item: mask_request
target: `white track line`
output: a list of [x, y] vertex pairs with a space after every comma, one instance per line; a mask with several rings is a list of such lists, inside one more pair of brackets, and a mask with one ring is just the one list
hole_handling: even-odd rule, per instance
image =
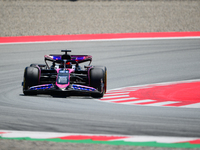
[[188, 108], [200, 108], [200, 103], [196, 103], [194, 104], [193, 104], [181, 106], [179, 107]]
[[105, 39], [99, 39], [83, 40], [73, 40], [69, 41], [71, 40], [62, 41], [64, 40], [60, 41], [42, 41], [28, 42], [24, 42], [8, 43], [0, 43], [0, 45], [15, 44], [32, 44], [47, 43], [61, 43], [68, 42], [66, 43], [71, 42], [91, 42], [106, 41], [104, 42], [109, 41], [123, 41], [134, 40], [132, 41], [136, 40], [134, 41], [141, 40], [164, 40], [179, 39], [200, 39], [200, 36], [188, 36], [184, 37], [157, 37], [153, 38], [155, 37], [147, 38], [121, 38]]
[[141, 103], [152, 102], [156, 100], [152, 100], [148, 99], [150, 100], [142, 100], [136, 101], [126, 102], [122, 102], [119, 104], [137, 104]]
[[100, 100], [109, 99], [122, 97], [129, 97], [129, 95], [122, 95], [118, 96], [112, 96], [108, 97], [104, 97]]
[[108, 93], [107, 95], [107, 93], [103, 96], [105, 97], [115, 95], [113, 96], [117, 95], [121, 95], [125, 94], [123, 95], [129, 94], [129, 92], [117, 93], [119, 92], [115, 93], [109, 93], [111, 94]]
[[146, 104], [146, 106], [162, 106], [170, 104], [181, 103], [178, 101], [164, 101], [166, 102], [161, 102], [149, 104]]
[[118, 99], [110, 100], [106, 100], [107, 103], [107, 101], [110, 102], [118, 101], [129, 100], [133, 100], [133, 101], [138, 98], [130, 97], [132, 98], [126, 98]]
[[158, 143], [175, 143], [191, 141], [196, 139], [197, 138], [189, 137], [173, 137], [157, 136], [135, 136], [132, 138], [128, 138], [123, 140], [123, 141], [130, 142], [152, 142], [156, 141]]

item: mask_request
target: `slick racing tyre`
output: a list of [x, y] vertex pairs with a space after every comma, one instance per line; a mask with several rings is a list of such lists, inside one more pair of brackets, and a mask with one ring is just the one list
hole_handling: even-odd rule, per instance
[[24, 73], [23, 89], [24, 96], [25, 95], [35, 95], [37, 94], [36, 91], [29, 91], [28, 89], [32, 86], [38, 85], [39, 83], [39, 73], [40, 73], [38, 68], [34, 67], [26, 67]]
[[104, 85], [108, 84], [106, 82], [106, 71], [103, 69], [99, 67], [95, 67], [91, 69], [90, 72], [90, 86], [93, 87], [99, 91], [101, 93], [94, 93], [90, 95], [95, 98], [99, 98], [103, 97], [103, 96], [106, 91], [106, 86]]
[[107, 89], [107, 68], [104, 66], [94, 66], [94, 68], [101, 68], [104, 72], [104, 76], [103, 80], [104, 86], [104, 95], [106, 93]]

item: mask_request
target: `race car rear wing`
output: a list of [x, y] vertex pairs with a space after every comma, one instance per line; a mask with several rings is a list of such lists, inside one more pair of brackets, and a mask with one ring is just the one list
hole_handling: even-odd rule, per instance
[[[89, 65], [91, 64], [92, 60], [92, 56], [88, 55], [71, 55], [71, 60], [70, 60], [66, 58], [67, 60], [67, 62], [71, 62], [73, 64], [77, 64], [89, 61]], [[49, 61], [61, 64], [62, 62], [63, 64], [63, 56], [66, 56], [64, 55], [55, 55], [49, 54], [51, 55], [46, 55], [44, 56], [45, 62], [47, 65], [46, 61]]]

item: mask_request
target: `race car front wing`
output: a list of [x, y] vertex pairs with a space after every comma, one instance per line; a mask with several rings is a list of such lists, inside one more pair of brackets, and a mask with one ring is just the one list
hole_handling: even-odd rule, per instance
[[81, 85], [74, 84], [70, 85], [64, 89], [60, 89], [60, 88], [55, 85], [57, 84], [46, 84], [42, 85], [39, 85], [30, 87], [27, 91], [33, 92], [39, 94], [58, 94], [77, 95], [83, 94], [84, 95], [95, 93], [101, 93], [98, 90], [92, 87]]

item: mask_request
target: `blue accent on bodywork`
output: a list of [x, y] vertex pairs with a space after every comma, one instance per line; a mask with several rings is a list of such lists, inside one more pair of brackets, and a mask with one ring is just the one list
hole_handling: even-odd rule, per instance
[[51, 84], [45, 84], [47, 85], [42, 85], [38, 86], [30, 87], [30, 90], [40, 90], [49, 89], [53, 87], [53, 85]]
[[89, 87], [78, 85], [72, 85], [72, 88], [75, 90], [80, 90], [91, 91], [95, 91], [97, 89], [90, 87]]
[[72, 59], [72, 60], [77, 61], [84, 60], [86, 58], [83, 56], [78, 56], [73, 58]]
[[61, 60], [61, 56], [53, 56], [53, 59], [56, 60]]

